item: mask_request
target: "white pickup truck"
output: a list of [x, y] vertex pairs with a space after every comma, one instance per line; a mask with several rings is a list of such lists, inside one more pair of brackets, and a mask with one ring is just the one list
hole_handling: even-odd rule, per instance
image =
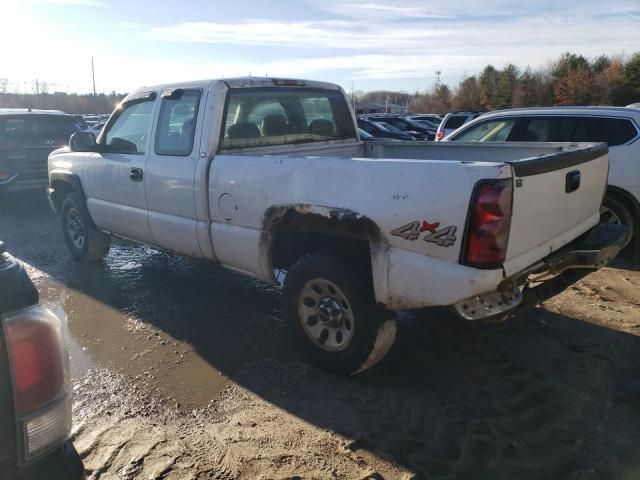
[[97, 261], [108, 253], [111, 234], [193, 257], [205, 259], [268, 282], [277, 283], [278, 272], [286, 272], [282, 294], [286, 315], [299, 343], [319, 365], [334, 372], [353, 373], [366, 369], [384, 356], [395, 339], [394, 310], [451, 305], [460, 316], [470, 320], [502, 316], [520, 304], [530, 276], [546, 278], [573, 268], [595, 269], [609, 262], [625, 243], [625, 226], [596, 224], [607, 181], [608, 161], [606, 144], [507, 144], [489, 145], [416, 142], [360, 142], [355, 119], [342, 89], [336, 85], [312, 81], [259, 78], [240, 78], [144, 87], [129, 95], [116, 109], [98, 138], [85, 131], [72, 136], [69, 148], [53, 152], [49, 158], [49, 197], [53, 209], [60, 214], [63, 233], [72, 256], [81, 261]]

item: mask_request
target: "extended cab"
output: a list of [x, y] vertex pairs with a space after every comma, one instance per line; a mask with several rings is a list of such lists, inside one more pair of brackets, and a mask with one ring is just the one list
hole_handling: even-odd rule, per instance
[[72, 256], [81, 261], [99, 260], [107, 254], [112, 234], [215, 263], [274, 284], [284, 275], [283, 300], [288, 321], [308, 355], [326, 369], [350, 374], [367, 368], [384, 356], [395, 339], [394, 310], [451, 305], [462, 317], [472, 320], [503, 315], [519, 305], [530, 276], [579, 268], [594, 269], [606, 264], [619, 252], [626, 236], [625, 226], [596, 226], [607, 181], [608, 160], [606, 144], [552, 145], [458, 145], [451, 143], [405, 142], [362, 143], [358, 137], [355, 118], [342, 89], [332, 84], [310, 81], [261, 78], [241, 78], [145, 87], [129, 95], [111, 116], [97, 140], [91, 133], [78, 133], [71, 137], [70, 147], [49, 155], [49, 195], [53, 209], [60, 214], [62, 229]]

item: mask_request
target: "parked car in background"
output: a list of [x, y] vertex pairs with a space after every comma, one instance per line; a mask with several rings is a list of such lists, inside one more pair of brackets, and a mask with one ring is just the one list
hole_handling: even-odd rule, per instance
[[429, 125], [435, 127], [436, 131], [443, 118], [443, 115], [431, 114], [415, 114], [408, 117], [415, 121], [419, 121], [428, 122]]
[[434, 134], [434, 140], [435, 138], [435, 134], [437, 131], [438, 126], [439, 128], [440, 120], [436, 123], [430, 120], [424, 120], [410, 119], [414, 122], [433, 132]]
[[12, 191], [32, 189], [44, 189], [47, 184], [47, 160], [49, 153], [62, 146], [67, 145], [72, 134], [82, 130], [73, 116], [57, 111], [50, 110], [0, 109], [0, 194]]
[[85, 131], [87, 131], [93, 133], [97, 137], [100, 133], [106, 124], [106, 121], [102, 121], [98, 123], [85, 129]]
[[86, 122], [82, 115], [78, 114], [73, 114], [72, 116], [78, 124], [81, 129], [84, 130], [88, 128], [89, 126]]
[[[360, 142], [347, 96], [338, 85], [307, 80], [250, 78], [185, 82], [141, 88], [124, 98], [98, 139], [89, 132], [74, 133], [69, 146], [49, 156], [49, 200], [57, 214], [70, 255], [81, 261], [100, 261], [109, 251], [111, 234], [216, 263], [276, 285], [279, 272], [286, 272], [282, 296], [286, 321], [300, 346], [315, 363], [332, 372], [354, 374], [369, 368], [383, 357], [395, 340], [395, 311], [447, 305], [469, 321], [501, 316], [519, 306], [523, 299], [522, 287], [530, 275], [547, 278], [573, 268], [584, 270], [602, 267], [617, 255], [628, 233], [622, 225], [598, 225], [601, 198], [592, 194], [606, 190], [608, 163], [606, 144], [563, 145], [529, 144], [516, 148], [503, 144], [486, 145], [425, 142]], [[171, 129], [177, 116], [183, 124], [178, 132]]]
[[71, 392], [68, 355], [60, 319], [38, 303], [38, 294], [33, 284], [18, 261], [5, 251], [4, 244], [0, 244], [0, 478], [8, 480], [81, 480], [85, 475], [81, 459], [69, 439], [71, 424]]
[[627, 225], [638, 246], [640, 221], [640, 110], [626, 107], [546, 107], [503, 110], [486, 114], [446, 137], [445, 141], [476, 142], [606, 142], [609, 146], [610, 169], [609, 174], [609, 183], [603, 205], [603, 221]]
[[370, 134], [364, 130], [360, 128], [358, 128], [358, 132], [361, 140], [366, 142], [375, 141], [383, 141], [386, 139], [376, 137]]
[[413, 141], [417, 139], [408, 133], [400, 131], [398, 132], [392, 131], [379, 123], [365, 118], [358, 118], [357, 123], [359, 128], [375, 137], [383, 139], [392, 139], [408, 141]]
[[435, 138], [436, 130], [431, 128], [426, 127], [410, 119], [400, 115], [386, 115], [380, 116], [376, 115], [372, 115], [368, 117], [371, 121], [383, 122], [411, 135], [418, 140], [434, 140]]
[[453, 112], [447, 114], [443, 119], [437, 130], [435, 140], [439, 141], [463, 125], [469, 122], [483, 114], [483, 112]]
[[91, 127], [97, 124], [101, 121], [101, 119], [99, 115], [95, 115], [91, 114], [93, 115], [83, 115], [83, 118], [85, 122], [88, 127]]

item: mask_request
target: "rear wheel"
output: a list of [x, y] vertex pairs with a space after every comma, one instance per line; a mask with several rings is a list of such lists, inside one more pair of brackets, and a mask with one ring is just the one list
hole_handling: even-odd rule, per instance
[[77, 260], [85, 262], [98, 261], [105, 257], [109, 250], [110, 244], [110, 237], [106, 234], [97, 230], [93, 224], [84, 204], [76, 193], [72, 192], [67, 195], [62, 203], [61, 216], [62, 229], [65, 241], [72, 256]]
[[302, 257], [289, 269], [284, 286], [284, 305], [288, 323], [298, 343], [306, 355], [318, 366], [330, 372], [342, 374], [354, 374], [365, 370], [381, 360], [390, 349], [395, 339], [396, 327], [393, 314], [378, 307], [375, 303], [369, 275], [340, 259], [329, 255], [314, 254]]
[[619, 224], [627, 226], [629, 229], [629, 233], [627, 243], [631, 240], [635, 233], [635, 230], [637, 226], [633, 213], [625, 204], [615, 197], [607, 195], [604, 200], [602, 205], [600, 222], [607, 224]]

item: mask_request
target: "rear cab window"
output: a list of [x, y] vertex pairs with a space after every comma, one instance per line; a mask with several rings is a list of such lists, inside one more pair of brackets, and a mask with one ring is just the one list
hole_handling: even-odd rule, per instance
[[340, 91], [317, 89], [270, 87], [266, 88], [246, 88], [232, 89], [228, 92], [220, 150], [241, 148], [293, 144], [346, 139], [355, 139], [356, 135], [350, 111], [346, 102]]

